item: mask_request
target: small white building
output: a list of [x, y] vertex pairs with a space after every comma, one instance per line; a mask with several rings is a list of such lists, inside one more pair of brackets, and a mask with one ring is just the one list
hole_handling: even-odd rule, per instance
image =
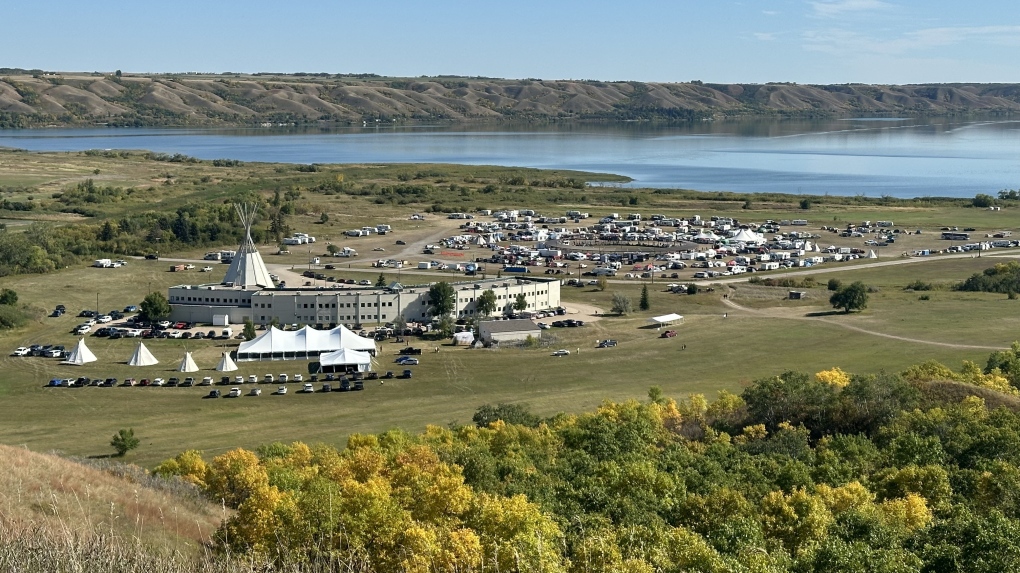
[[504, 320], [482, 321], [478, 326], [480, 340], [486, 346], [503, 342], [517, 342], [524, 341], [530, 336], [536, 339], [541, 338], [541, 330], [532, 320], [522, 319]]

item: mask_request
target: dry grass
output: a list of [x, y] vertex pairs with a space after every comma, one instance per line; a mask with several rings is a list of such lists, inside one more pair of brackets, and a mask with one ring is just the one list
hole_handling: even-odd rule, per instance
[[152, 478], [139, 469], [117, 468], [117, 464], [107, 464], [121, 475], [88, 464], [10, 446], [0, 446], [0, 464], [5, 470], [0, 476], [0, 512], [9, 531], [32, 531], [52, 539], [89, 539], [98, 535], [108, 539], [120, 539], [156, 552], [196, 549], [208, 544], [222, 517], [222, 510], [199, 497], [196, 490], [180, 482], [168, 482]]

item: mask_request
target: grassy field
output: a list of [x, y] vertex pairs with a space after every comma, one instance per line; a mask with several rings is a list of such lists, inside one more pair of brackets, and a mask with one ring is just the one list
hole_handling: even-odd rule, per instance
[[[480, 405], [502, 401], [524, 402], [541, 415], [588, 409], [605, 399], [641, 398], [655, 384], [671, 395], [737, 390], [751, 380], [790, 369], [813, 372], [836, 365], [853, 372], [895, 371], [932, 358], [956, 367], [965, 359], [984, 363], [991, 347], [1007, 347], [1017, 336], [1016, 304], [1003, 296], [938, 290], [921, 293], [903, 290], [913, 280], [952, 284], [1005, 258], [931, 258], [909, 264], [864, 269], [867, 260], [826, 268], [815, 279], [861, 280], [876, 288], [866, 312], [846, 316], [832, 313], [824, 286], [811, 288], [805, 301], [785, 301], [787, 289], [738, 284], [691, 296], [663, 292], [670, 279], [650, 282], [651, 310], [624, 317], [608, 317], [579, 329], [549, 329], [544, 347], [535, 349], [471, 350], [443, 346], [443, 352], [424, 355], [413, 379], [369, 385], [360, 393], [269, 396], [236, 399], [203, 400], [204, 388], [44, 388], [52, 377], [169, 377], [186, 350], [192, 351], [204, 375], [213, 376], [221, 348], [211, 341], [154, 340], [146, 343], [161, 365], [142, 369], [125, 366], [135, 341], [88, 338], [100, 362], [80, 368], [60, 366], [53, 359], [0, 357], [0, 442], [79, 455], [108, 454], [110, 437], [118, 428], [134, 427], [143, 445], [126, 459], [149, 466], [184, 449], [199, 448], [213, 455], [237, 446], [296, 440], [342, 444], [349, 433], [467, 422]], [[795, 197], [746, 204], [712, 194], [688, 198], [645, 190], [602, 188], [548, 188], [507, 184], [511, 177], [557, 180], [586, 174], [462, 166], [324, 166], [316, 173], [298, 172], [294, 166], [255, 164], [220, 169], [207, 162], [170, 164], [130, 153], [128, 157], [0, 152], [0, 181], [5, 199], [41, 203], [35, 211], [0, 213], [12, 232], [34, 220], [56, 225], [116, 217], [145, 210], [170, 211], [194, 201], [223, 201], [246, 194], [269, 198], [276, 188], [301, 191], [289, 226], [320, 237], [316, 245], [275, 256], [275, 244], [262, 248], [271, 271], [300, 271], [330, 242], [357, 247], [360, 257], [335, 261], [337, 277], [375, 280], [379, 271], [370, 267], [372, 259], [397, 257], [414, 262], [445, 257], [421, 255], [421, 245], [457, 233], [457, 223], [437, 214], [415, 222], [408, 217], [438, 203], [460, 210], [511, 207], [557, 213], [578, 207], [597, 216], [613, 212], [718, 215], [750, 220], [808, 218], [811, 228], [890, 218], [902, 229], [923, 228], [923, 234], [906, 236], [882, 252], [880, 261], [899, 259], [903, 251], [947, 246], [938, 240], [938, 226], [975, 226], [975, 237], [1000, 229], [1020, 230], [1019, 210], [985, 211], [952, 202], [894, 202], [888, 206], [820, 203], [801, 211]], [[1, 277], [0, 286], [18, 291], [21, 301], [44, 312], [62, 303], [72, 312], [63, 317], [38, 319], [24, 328], [0, 332], [0, 350], [36, 343], [73, 345], [77, 310], [90, 308], [119, 309], [174, 284], [219, 281], [226, 266], [216, 265], [213, 273], [167, 273], [168, 261], [133, 260], [123, 269], [95, 269], [77, 265], [48, 274]], [[103, 207], [103, 216], [89, 219], [57, 212], [51, 195], [87, 178], [139, 190]], [[605, 289], [562, 287], [563, 302], [610, 309], [612, 293], [628, 295], [636, 308], [642, 283], [617, 279]], [[427, 201], [380, 201], [379, 188], [402, 184], [432, 186]], [[306, 372], [306, 362], [241, 363], [241, 376]], [[662, 339], [646, 319], [672, 311], [687, 317], [676, 339]], [[386, 237], [341, 239], [344, 229], [388, 222], [395, 231]], [[386, 278], [410, 284], [464, 276], [386, 270]], [[206, 250], [235, 244], [197, 247], [156, 246], [165, 258], [199, 259]], [[310, 191], [312, 185], [342, 175], [352, 192], [326, 194]], [[376, 370], [402, 370], [392, 364], [398, 344], [383, 343]], [[863, 241], [824, 234], [818, 243], [863, 247]], [[595, 350], [596, 339], [619, 339], [617, 348]], [[487, 252], [474, 248], [449, 261], [470, 260]], [[558, 347], [572, 350], [569, 358], [549, 356]], [[895, 340], [876, 333], [921, 341]]]

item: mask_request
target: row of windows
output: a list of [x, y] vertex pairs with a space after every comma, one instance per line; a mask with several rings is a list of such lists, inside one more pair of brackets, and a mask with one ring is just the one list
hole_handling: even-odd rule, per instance
[[232, 299], [212, 297], [197, 297], [170, 295], [170, 302], [186, 302], [205, 303], [232, 304], [236, 305], [241, 304], [250, 304], [250, 300]]

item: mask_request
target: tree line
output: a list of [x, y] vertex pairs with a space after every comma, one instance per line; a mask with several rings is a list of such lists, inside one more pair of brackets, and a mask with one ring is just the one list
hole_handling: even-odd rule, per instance
[[[710, 572], [1009, 571], [1020, 562], [1020, 414], [974, 396], [1004, 396], [987, 389], [990, 376], [967, 364], [960, 373], [931, 362], [899, 374], [855, 375], [835, 368], [811, 375], [793, 372], [754, 381], [739, 395], [723, 392], [712, 402], [699, 395], [676, 401], [653, 387], [646, 401], [605, 402], [596, 411], [540, 418], [521, 405], [485, 405], [470, 425], [433, 426], [417, 436], [397, 430], [377, 435], [353, 435], [341, 451], [329, 445], [270, 444], [253, 451], [236, 449], [206, 461], [198, 451], [187, 451], [161, 464], [155, 472], [195, 482], [215, 500], [236, 510], [216, 534], [221, 549], [284, 560], [330, 559], [352, 570], [391, 571]], [[944, 375], [961, 390], [952, 400], [931, 394], [927, 381]]]

